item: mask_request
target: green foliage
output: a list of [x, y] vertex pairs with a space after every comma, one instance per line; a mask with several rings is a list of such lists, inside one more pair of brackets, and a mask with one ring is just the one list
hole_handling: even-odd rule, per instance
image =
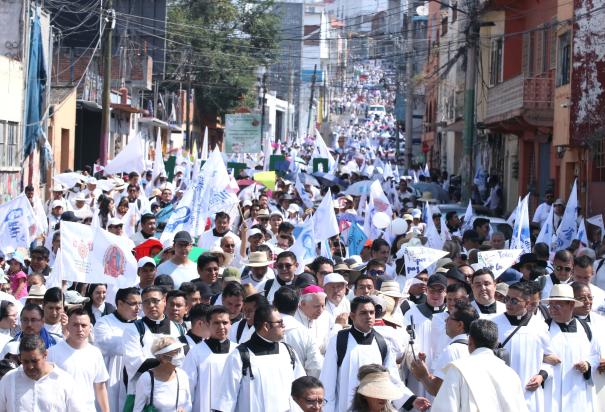
[[175, 80], [186, 81], [190, 78], [195, 89], [198, 106], [204, 113], [222, 115], [242, 103], [241, 97], [244, 96], [243, 103], [254, 106], [257, 83], [257, 68], [270, 64], [275, 57], [279, 39], [279, 18], [272, 12], [273, 0], [176, 0], [169, 3], [168, 26], [168, 77]]

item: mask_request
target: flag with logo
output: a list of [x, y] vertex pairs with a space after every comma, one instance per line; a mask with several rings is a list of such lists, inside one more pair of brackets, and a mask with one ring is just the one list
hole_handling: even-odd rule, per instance
[[38, 226], [35, 213], [30, 203], [25, 194], [21, 194], [14, 199], [0, 205], [0, 239], [2, 239], [2, 249], [12, 245], [13, 248], [22, 247], [29, 248], [38, 230]]
[[495, 277], [497, 278], [507, 269], [517, 262], [519, 256], [525, 252], [521, 249], [505, 249], [501, 250], [494, 250], [479, 252], [478, 255], [478, 264], [483, 268], [491, 270]]
[[313, 215], [303, 222], [293, 244], [289, 250], [295, 254], [297, 259], [298, 265], [297, 274], [304, 272], [304, 266], [312, 262], [317, 256], [316, 247], [317, 241], [315, 237], [314, 230], [315, 225]]
[[556, 251], [564, 249], [570, 246], [572, 241], [576, 238], [577, 226], [577, 209], [578, 205], [577, 190], [577, 179], [574, 183], [568, 199], [564, 213], [556, 233]]
[[349, 256], [360, 255], [365, 243], [368, 239], [368, 238], [358, 223], [353, 223], [348, 230], [348, 234], [347, 241], [349, 253]]
[[529, 221], [528, 205], [529, 195], [528, 193], [521, 202], [518, 215], [513, 228], [513, 232], [510, 244], [510, 249], [522, 249], [524, 253], [531, 253], [531, 243]]
[[582, 218], [579, 225], [578, 226], [578, 230], [576, 235], [576, 239], [580, 240], [580, 241], [584, 246], [588, 246], [589, 242], [584, 218]]
[[402, 258], [403, 256], [406, 270], [406, 278], [410, 279], [415, 277], [424, 270], [448, 254], [448, 251], [439, 250], [421, 246], [404, 246], [397, 252], [397, 258]]
[[472, 229], [472, 225], [473, 215], [474, 215], [471, 201], [470, 199], [469, 202], [467, 206], [463, 220], [463, 224], [461, 229], [461, 233], [464, 233], [464, 231]]

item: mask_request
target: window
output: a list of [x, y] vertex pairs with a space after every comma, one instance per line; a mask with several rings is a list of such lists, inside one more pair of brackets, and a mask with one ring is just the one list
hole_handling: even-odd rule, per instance
[[0, 167], [19, 167], [19, 124], [15, 122], [0, 121]]
[[492, 40], [491, 48], [490, 61], [490, 86], [496, 85], [502, 82], [502, 74], [503, 52], [503, 39], [502, 37]]
[[456, 22], [457, 18], [458, 9], [457, 8], [457, 3], [453, 3], [452, 8], [452, 23]]
[[441, 25], [441, 35], [443, 36], [447, 34], [448, 28], [448, 20], [447, 16], [443, 17], [442, 16]]
[[571, 57], [571, 36], [570, 31], [568, 31], [559, 36], [558, 43], [558, 53], [557, 76], [557, 86], [567, 85], [570, 81]]

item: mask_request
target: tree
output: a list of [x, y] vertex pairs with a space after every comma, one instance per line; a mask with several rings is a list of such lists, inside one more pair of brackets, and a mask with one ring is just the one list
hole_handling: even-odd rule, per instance
[[246, 106], [253, 107], [255, 103], [258, 68], [267, 65], [275, 58], [278, 42], [278, 31], [279, 19], [272, 12], [273, 0], [175, 0], [170, 3], [168, 22], [168, 78], [185, 82], [191, 80], [195, 93], [197, 106], [205, 116], [221, 116], [240, 104], [243, 95]]

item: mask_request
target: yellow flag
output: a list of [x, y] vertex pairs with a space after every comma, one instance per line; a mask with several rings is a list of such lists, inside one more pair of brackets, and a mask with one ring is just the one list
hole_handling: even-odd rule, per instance
[[271, 190], [275, 190], [276, 178], [276, 172], [274, 171], [262, 171], [264, 172], [259, 172], [254, 174], [253, 179], [257, 182], [262, 184], [266, 187]]

